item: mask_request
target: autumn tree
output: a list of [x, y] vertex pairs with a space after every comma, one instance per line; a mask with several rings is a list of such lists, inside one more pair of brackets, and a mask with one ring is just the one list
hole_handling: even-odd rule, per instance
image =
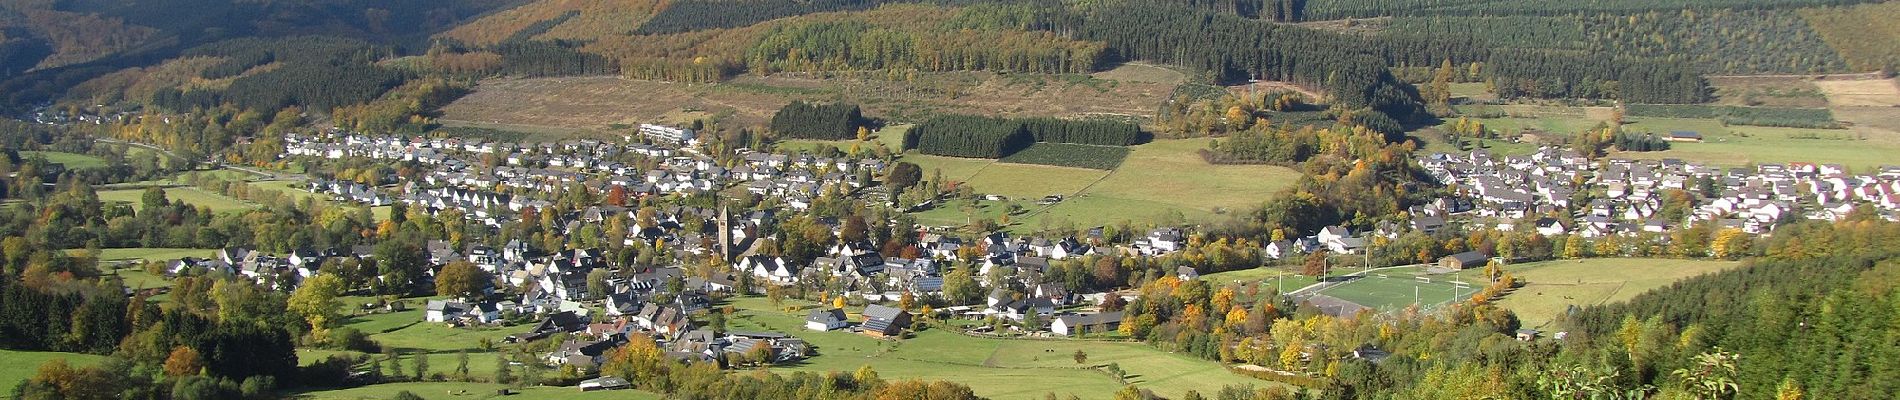
[[476, 299], [483, 296], [486, 288], [488, 288], [492, 279], [488, 273], [469, 261], [455, 261], [444, 266], [436, 277], [435, 287], [437, 295], [447, 295], [462, 299]]
[[288, 310], [303, 316], [312, 328], [311, 334], [316, 339], [323, 340], [329, 328], [342, 321], [341, 304], [337, 299], [343, 292], [343, 283], [341, 279], [333, 275], [320, 274], [305, 280], [289, 297], [286, 306]]
[[177, 346], [170, 352], [163, 365], [164, 375], [174, 377], [198, 374], [204, 367], [202, 358], [196, 350], [186, 346]]

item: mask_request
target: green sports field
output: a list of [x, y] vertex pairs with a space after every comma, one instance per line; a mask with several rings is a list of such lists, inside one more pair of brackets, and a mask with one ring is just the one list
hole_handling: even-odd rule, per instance
[[1412, 272], [1393, 271], [1384, 273], [1375, 271], [1372, 275], [1323, 289], [1318, 293], [1331, 296], [1381, 311], [1399, 310], [1417, 303], [1426, 310], [1448, 303], [1467, 299], [1481, 289], [1481, 285], [1471, 284], [1461, 288], [1445, 278], [1428, 276], [1429, 282], [1418, 280]]

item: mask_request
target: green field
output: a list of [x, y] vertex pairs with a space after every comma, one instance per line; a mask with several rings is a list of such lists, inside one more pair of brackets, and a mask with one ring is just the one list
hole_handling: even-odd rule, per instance
[[1678, 158], [1686, 161], [1725, 166], [1739, 166], [1752, 163], [1778, 163], [1795, 162], [1840, 163], [1856, 170], [1861, 170], [1894, 163], [1894, 154], [1900, 154], [1900, 142], [1861, 139], [1848, 130], [1737, 126], [1724, 126], [1718, 121], [1705, 119], [1635, 118], [1624, 128], [1629, 131], [1662, 133], [1677, 130], [1698, 131], [1706, 140], [1698, 143], [1686, 142], [1672, 143], [1671, 150], [1656, 152], [1618, 152], [1617, 157], [1648, 159], [1665, 158]]
[[1200, 279], [1216, 285], [1223, 285], [1231, 283], [1258, 282], [1263, 282], [1269, 287], [1278, 287], [1283, 284], [1287, 292], [1310, 285], [1317, 282], [1316, 278], [1270, 267], [1259, 267], [1201, 275]]
[[[165, 248], [110, 248], [102, 249], [97, 258], [101, 262], [134, 260], [141, 261], [167, 261], [187, 257], [207, 258], [216, 255], [217, 249]], [[68, 249], [69, 254], [86, 251], [83, 249]]]
[[[1162, 140], [1130, 147], [1131, 152], [1116, 170], [1106, 172], [1095, 170], [1001, 163], [990, 160], [946, 157], [907, 153], [902, 159], [922, 166], [926, 179], [939, 169], [947, 181], [967, 183], [978, 193], [1003, 195], [1014, 200], [1034, 200], [1054, 193], [1068, 197], [1056, 205], [1045, 207], [1024, 203], [1027, 214], [1012, 218], [1014, 227], [1037, 227], [1042, 219], [1062, 220], [1082, 227], [1112, 224], [1122, 221], [1155, 222], [1174, 212], [1189, 219], [1203, 219], [1223, 212], [1249, 209], [1297, 180], [1299, 173], [1289, 168], [1264, 165], [1209, 165], [1196, 152], [1206, 147], [1209, 139]], [[920, 214], [920, 222], [961, 224], [965, 216], [961, 209], [933, 210]], [[1001, 211], [985, 211], [986, 215], [995, 215]]]
[[[915, 125], [909, 124], [896, 124], [872, 132], [870, 142], [860, 146], [860, 151], [869, 152], [875, 146], [869, 143], [881, 143], [893, 152], [899, 152], [902, 148], [903, 136]], [[812, 152], [819, 144], [829, 145], [844, 151], [848, 152], [853, 144], [858, 143], [858, 140], [822, 140], [800, 139], [788, 139], [775, 142], [775, 147], [781, 150]]]
[[31, 158], [35, 156], [44, 157], [48, 162], [64, 164], [66, 168], [74, 170], [106, 167], [108, 165], [105, 159], [90, 155], [64, 152], [42, 151], [19, 151], [21, 158]]
[[1218, 363], [1156, 350], [1138, 343], [1086, 341], [1042, 341], [990, 339], [965, 336], [939, 328], [919, 333], [915, 338], [897, 342], [883, 341], [843, 331], [813, 332], [802, 329], [803, 313], [786, 313], [765, 303], [761, 297], [740, 298], [735, 302], [742, 311], [729, 322], [731, 329], [760, 329], [792, 333], [812, 344], [820, 355], [794, 366], [771, 368], [775, 371], [851, 371], [868, 364], [886, 380], [907, 379], [947, 380], [970, 385], [978, 395], [998, 399], [1034, 399], [1052, 391], [1062, 397], [1070, 394], [1091, 399], [1112, 397], [1120, 385], [1106, 373], [1074, 363], [1072, 355], [1078, 349], [1088, 354], [1088, 367], [1115, 363], [1128, 372], [1130, 383], [1174, 399], [1191, 389], [1209, 393], [1229, 384], [1276, 385], [1268, 382], [1229, 373]]
[[1430, 282], [1420, 282], [1414, 277], [1419, 276], [1412, 270], [1401, 269], [1384, 272], [1374, 272], [1369, 276], [1323, 289], [1320, 293], [1382, 311], [1399, 310], [1417, 303], [1427, 309], [1451, 302], [1466, 300], [1481, 289], [1481, 285], [1473, 284], [1460, 288], [1449, 282], [1443, 277], [1430, 277]]
[[[248, 209], [256, 207], [255, 205], [222, 195], [191, 187], [177, 187], [164, 189], [168, 199], [174, 202], [183, 202], [201, 207], [208, 207], [214, 212], [219, 212]], [[142, 203], [143, 189], [125, 189], [119, 190], [101, 191], [97, 193], [100, 200], [108, 202], [116, 201], [129, 203], [135, 205]]]
[[277, 191], [299, 201], [306, 198], [311, 198], [322, 201], [327, 201], [328, 197], [305, 190], [305, 185], [301, 181], [280, 180], [276, 181], [253, 181], [248, 184], [252, 187]]
[[1105, 146], [1057, 143], [1038, 143], [1027, 148], [1000, 159], [1003, 163], [1031, 164], [1083, 168], [1103, 170], [1112, 170], [1125, 159], [1129, 152], [1128, 148], [1120, 146]]
[[661, 399], [659, 395], [649, 392], [633, 390], [582, 392], [572, 387], [533, 387], [516, 390], [512, 396], [500, 396], [497, 390], [509, 387], [501, 384], [454, 382], [410, 382], [372, 385], [347, 389], [295, 393], [290, 398], [305, 400], [384, 400], [394, 398], [400, 391], [408, 391], [425, 399], [434, 400], [475, 400], [505, 398], [516, 399], [583, 400], [626, 399], [632, 400]]
[[24, 380], [33, 376], [37, 371], [40, 365], [49, 360], [57, 358], [64, 358], [71, 365], [78, 367], [88, 366], [98, 363], [106, 357], [96, 355], [75, 353], [0, 350], [0, 393], [11, 394], [16, 386]]
[[[1539, 327], [1551, 322], [1573, 304], [1581, 306], [1624, 301], [1642, 293], [1694, 276], [1740, 267], [1740, 262], [1697, 260], [1629, 258], [1600, 258], [1596, 259], [1549, 261], [1511, 265], [1504, 269], [1527, 284], [1501, 299], [1496, 303], [1513, 310], [1527, 327]], [[1474, 282], [1482, 279], [1482, 268], [1455, 273], [1461, 278]]]

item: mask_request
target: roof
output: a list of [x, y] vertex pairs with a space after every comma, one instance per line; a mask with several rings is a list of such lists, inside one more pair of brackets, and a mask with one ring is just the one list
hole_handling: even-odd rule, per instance
[[1485, 255], [1481, 253], [1468, 251], [1447, 256], [1445, 258], [1453, 259], [1462, 265], [1470, 265], [1482, 262], [1488, 259]]
[[899, 309], [881, 305], [873, 304], [866, 307], [862, 314], [868, 320], [896, 320], [904, 311]]
[[809, 322], [829, 323], [837, 321], [844, 321], [846, 317], [844, 313], [841, 309], [830, 309], [828, 310], [814, 310], [809, 313], [806, 320]]
[[1119, 311], [1102, 313], [1078, 315], [1066, 315], [1054, 318], [1056, 321], [1060, 321], [1066, 326], [1077, 326], [1098, 325], [1106, 323], [1118, 323], [1124, 318], [1124, 312]]

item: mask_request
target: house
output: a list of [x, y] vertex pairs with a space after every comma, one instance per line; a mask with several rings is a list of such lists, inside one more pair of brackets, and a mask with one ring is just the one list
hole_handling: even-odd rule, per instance
[[844, 311], [836, 308], [827, 310], [814, 310], [810, 312], [806, 320], [806, 327], [811, 330], [818, 331], [828, 331], [842, 328], [847, 325], [847, 321]]
[[1478, 267], [1484, 265], [1488, 259], [1485, 255], [1481, 253], [1469, 251], [1450, 255], [1440, 258], [1438, 262], [1440, 268], [1448, 270], [1459, 270]]
[[1051, 323], [1050, 328], [1052, 333], [1068, 336], [1096, 332], [1105, 332], [1118, 329], [1125, 313], [1117, 311], [1083, 315], [1068, 315], [1056, 317]]
[[1184, 266], [1186, 265], [1177, 267], [1176, 276], [1179, 280], [1188, 281], [1197, 279], [1201, 276], [1196, 269], [1190, 266]]
[[861, 329], [861, 333], [875, 337], [897, 337], [911, 322], [911, 315], [905, 310], [874, 304], [867, 306], [862, 313], [864, 319]]
[[1542, 333], [1533, 329], [1520, 329], [1516, 331], [1516, 339], [1520, 341], [1534, 341]]
[[427, 304], [425, 310], [425, 321], [430, 322], [448, 322], [459, 318], [468, 313], [469, 307], [467, 304], [442, 300], [430, 300]]
[[565, 342], [555, 351], [549, 353], [547, 357], [547, 363], [558, 365], [570, 365], [583, 369], [591, 369], [597, 366], [606, 353], [620, 344], [617, 340], [586, 341], [580, 340], [570, 340]]

